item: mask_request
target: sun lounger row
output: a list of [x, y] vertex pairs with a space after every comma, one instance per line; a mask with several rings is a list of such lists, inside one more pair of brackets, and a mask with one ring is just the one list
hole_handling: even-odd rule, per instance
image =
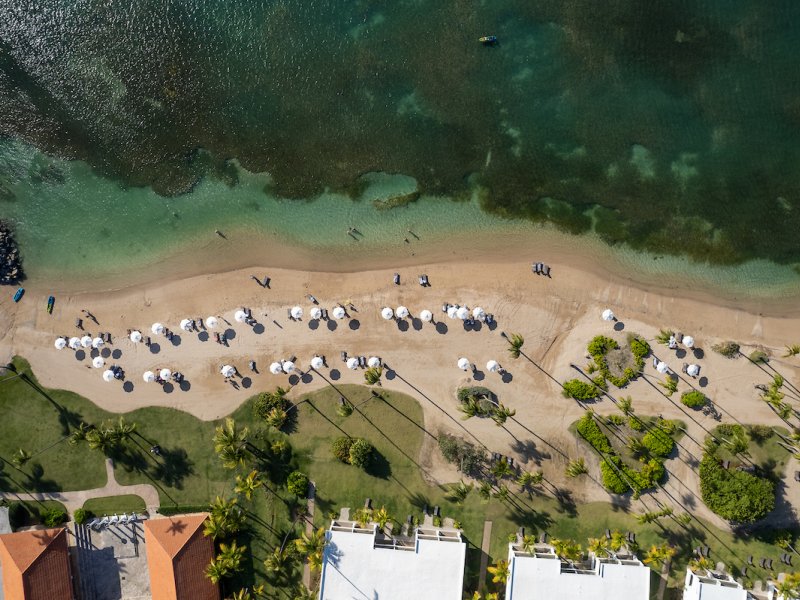
[[536, 262], [538, 263], [533, 263], [531, 268], [533, 273], [539, 275], [544, 275], [550, 278], [550, 270], [551, 270], [550, 266], [543, 263]]
[[142, 520], [142, 517], [134, 512], [130, 516], [124, 513], [121, 515], [114, 514], [113, 516], [105, 516], [101, 518], [94, 518], [86, 524], [93, 529], [98, 530], [113, 525], [117, 525], [133, 523]]
[[430, 287], [430, 285], [427, 274], [423, 274], [418, 276], [418, 279], [420, 286], [425, 287]]

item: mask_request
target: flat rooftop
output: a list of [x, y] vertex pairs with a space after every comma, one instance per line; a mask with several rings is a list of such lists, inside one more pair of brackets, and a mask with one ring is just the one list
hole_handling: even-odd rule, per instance
[[649, 600], [651, 570], [635, 558], [623, 559], [593, 558], [592, 568], [572, 568], [562, 562], [548, 545], [536, 549], [535, 554], [516, 552], [511, 546], [509, 550], [509, 563], [510, 575], [507, 583], [506, 600], [551, 600], [555, 598], [562, 600]]
[[334, 521], [327, 534], [328, 543], [325, 549], [320, 586], [319, 600], [462, 600], [466, 547], [458, 530], [421, 527], [411, 536], [404, 538], [389, 538], [377, 533], [377, 526], [362, 528], [351, 522]]
[[726, 574], [706, 572], [705, 574], [696, 574], [687, 568], [687, 573], [683, 596], [684, 600], [747, 600], [749, 592]]

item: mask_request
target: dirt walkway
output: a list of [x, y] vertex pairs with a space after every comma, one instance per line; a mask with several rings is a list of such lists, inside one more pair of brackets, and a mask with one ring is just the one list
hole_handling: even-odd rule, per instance
[[14, 492], [0, 492], [0, 498], [12, 500], [29, 501], [42, 501], [53, 500], [62, 503], [70, 515], [73, 515], [75, 510], [82, 507], [87, 500], [97, 498], [124, 495], [135, 495], [141, 497], [144, 501], [147, 509], [151, 514], [158, 511], [160, 504], [158, 493], [155, 487], [149, 484], [121, 485], [115, 480], [113, 461], [108, 457], [105, 462], [107, 477], [107, 483], [104, 487], [88, 490], [64, 492], [40, 493], [31, 494]]

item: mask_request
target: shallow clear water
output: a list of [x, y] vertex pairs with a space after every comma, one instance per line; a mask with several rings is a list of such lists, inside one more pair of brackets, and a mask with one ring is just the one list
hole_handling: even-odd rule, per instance
[[[239, 225], [315, 245], [366, 219], [392, 244], [414, 220], [445, 233], [461, 228], [525, 227], [480, 215], [474, 205], [452, 204], [447, 198], [480, 197], [481, 208], [582, 233], [592, 230], [606, 242], [728, 264], [765, 257], [789, 266], [800, 262], [800, 191], [800, 3], [789, 0], [756, 3], [744, 0], [608, 0], [600, 6], [588, 1], [334, 0], [32, 0], [0, 0], [0, 133], [7, 136], [0, 150], [0, 216], [15, 216], [30, 265], [87, 269], [98, 262], [93, 244], [102, 243], [106, 262], [145, 259], [189, 243], [193, 232]], [[424, 200], [409, 209], [374, 211], [363, 175], [370, 172], [402, 173], [416, 181]], [[85, 160], [69, 164], [31, 155], [19, 138], [50, 154]], [[791, 268], [753, 268], [785, 283], [795, 275]], [[501, 44], [489, 49], [476, 42], [487, 33], [497, 34]], [[241, 175], [235, 160], [252, 172], [270, 173], [270, 177]], [[407, 179], [371, 183], [408, 188]], [[274, 198], [320, 198], [315, 205]], [[83, 219], [79, 234], [62, 219]], [[67, 256], [42, 242], [43, 231]]]

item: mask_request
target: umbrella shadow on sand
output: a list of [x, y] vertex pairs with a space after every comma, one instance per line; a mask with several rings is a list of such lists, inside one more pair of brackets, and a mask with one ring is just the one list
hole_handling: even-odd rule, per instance
[[447, 324], [441, 321], [440, 321], [438, 322], [437, 322], [435, 327], [437, 332], [438, 333], [443, 335], [447, 333], [448, 332], [448, 328]]
[[173, 334], [170, 341], [171, 341], [172, 345], [176, 347], [181, 345], [182, 340], [181, 336], [177, 334]]
[[180, 390], [184, 392], [188, 392], [191, 388], [191, 384], [188, 380], [184, 379], [179, 383], [179, 386]]
[[613, 330], [618, 331], [622, 331], [626, 328], [624, 322], [618, 321], [614, 324]]
[[151, 353], [153, 354], [157, 354], [160, 352], [161, 348], [159, 344], [157, 343], [151, 343], [149, 347]]
[[338, 327], [337, 323], [333, 320], [328, 320], [327, 324], [327, 328], [331, 331], [335, 331]]
[[130, 393], [134, 390], [134, 386], [133, 382], [129, 381], [125, 381], [122, 387], [122, 388], [125, 392]]
[[114, 360], [119, 360], [122, 356], [123, 352], [119, 349], [116, 349], [112, 351], [111, 356]]
[[82, 361], [86, 358], [86, 354], [84, 350], [77, 350], [75, 353], [75, 357], [77, 361]]
[[341, 374], [339, 370], [337, 369], [331, 369], [330, 373], [329, 374], [330, 378], [335, 381], [339, 380], [341, 378]]
[[472, 378], [476, 381], [483, 381], [486, 377], [484, 372], [476, 369], [473, 373]]
[[225, 330], [223, 335], [224, 335], [227, 340], [232, 340], [236, 338], [236, 332], [233, 328], [229, 328]]
[[411, 319], [411, 324], [414, 329], [414, 330], [419, 331], [422, 329], [423, 324], [421, 320], [421, 319], [415, 317]]
[[506, 371], [504, 371], [501, 376], [501, 381], [504, 383], [509, 383], [513, 380], [513, 376], [510, 372]]
[[409, 324], [406, 320], [402, 319], [398, 319], [397, 321], [397, 325], [398, 329], [402, 332], [405, 332], [409, 330]]
[[356, 319], [351, 319], [349, 322], [349, 328], [354, 331], [359, 329], [360, 327], [360, 321]]
[[209, 334], [207, 331], [203, 331], [198, 334], [198, 337], [199, 341], [203, 342], [207, 342], [210, 338]]
[[259, 323], [256, 323], [252, 328], [253, 332], [257, 335], [261, 335], [265, 332], [265, 328], [263, 324]]
[[247, 389], [251, 387], [252, 385], [252, 379], [249, 377], [243, 377], [241, 381], [241, 384], [243, 388]]
[[308, 328], [312, 330], [316, 330], [318, 329], [320, 324], [318, 319], [312, 319], [308, 321]]

